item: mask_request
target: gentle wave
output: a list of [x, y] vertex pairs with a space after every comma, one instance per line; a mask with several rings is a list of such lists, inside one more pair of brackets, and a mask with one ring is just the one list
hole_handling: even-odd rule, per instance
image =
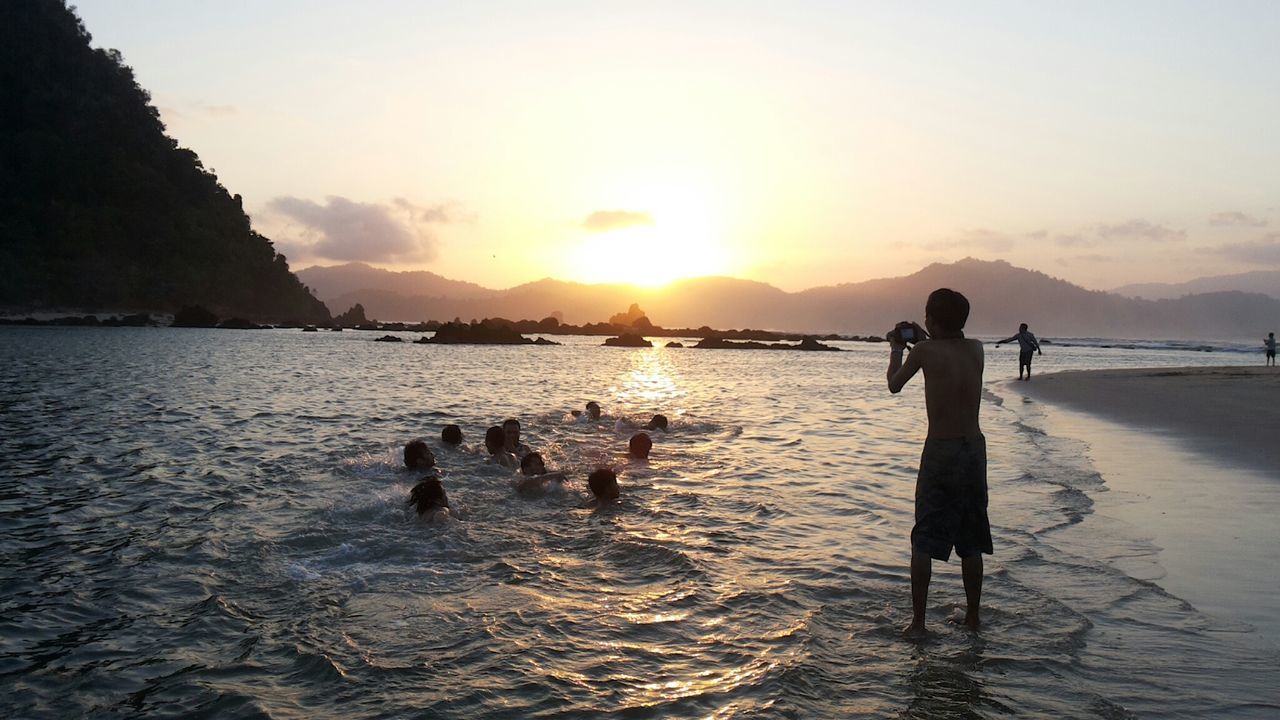
[[[908, 538], [924, 414], [918, 387], [894, 397], [883, 391], [883, 348], [849, 342], [844, 354], [601, 349], [591, 337], [529, 353], [510, 347], [395, 347], [363, 334], [63, 328], [0, 329], [0, 588], [0, 713], [8, 717], [120, 716], [313, 717], [990, 717], [1266, 716], [1278, 710], [1270, 694], [1277, 658], [1240, 627], [1204, 615], [1159, 587], [1149, 541], [1093, 511], [1106, 483], [1076, 444], [1041, 431], [1035, 410], [1007, 400], [997, 384], [1005, 357], [990, 353], [982, 423], [988, 437], [996, 554], [987, 562], [984, 633], [964, 633], [943, 620], [964, 601], [956, 568], [938, 565], [931, 596], [933, 640], [918, 646], [899, 639], [909, 614]], [[443, 424], [459, 423], [470, 446], [507, 416], [523, 420], [523, 439], [571, 476], [566, 492], [529, 500], [513, 493], [510, 474], [437, 442]], [[404, 501], [416, 476], [400, 468], [400, 449], [416, 436], [433, 446], [460, 518], [435, 527], [419, 523]], [[1054, 346], [1037, 367], [1227, 363], [1231, 353]], [[617, 508], [596, 511], [586, 500], [585, 474], [599, 464], [618, 468], [624, 498]], [[646, 464], [625, 459], [626, 439], [656, 411], [672, 419]], [[608, 416], [598, 423], [576, 421], [568, 412], [599, 400]]]

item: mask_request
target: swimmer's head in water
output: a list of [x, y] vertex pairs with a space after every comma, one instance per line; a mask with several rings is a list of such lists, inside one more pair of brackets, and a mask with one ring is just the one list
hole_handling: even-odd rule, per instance
[[927, 325], [932, 324], [936, 329], [946, 333], [957, 333], [961, 331], [966, 323], [970, 310], [969, 301], [960, 293], [947, 288], [941, 288], [930, 294], [927, 301], [925, 312]]
[[599, 404], [593, 400], [586, 403], [586, 413], [592, 420], [598, 420], [601, 415], [601, 409]]
[[444, 427], [441, 434], [441, 438], [444, 443], [451, 445], [460, 445], [463, 439], [462, 432], [459, 426], [455, 424], [451, 424]]
[[423, 440], [415, 440], [406, 444], [404, 448], [403, 456], [406, 467], [416, 469], [429, 469], [435, 465], [435, 458]]
[[645, 428], [652, 430], [657, 430], [668, 431], [668, 420], [665, 415], [659, 414], [655, 414], [651, 419]]
[[485, 444], [486, 448], [490, 454], [494, 454], [503, 449], [505, 442], [505, 433], [500, 426], [492, 426], [486, 431], [485, 440]]
[[518, 420], [513, 418], [503, 421], [502, 426], [505, 436], [505, 442], [513, 448], [518, 445], [521, 426]]
[[439, 478], [429, 477], [420, 481], [411, 491], [410, 497], [406, 504], [415, 505], [418, 514], [423, 515], [437, 508], [450, 507], [442, 483]]
[[601, 501], [611, 501], [617, 499], [620, 493], [616, 474], [611, 468], [600, 468], [590, 474], [588, 478], [588, 484], [594, 496]]
[[520, 467], [522, 474], [529, 476], [546, 474], [545, 462], [540, 453], [535, 452], [531, 452], [521, 459]]
[[632, 436], [629, 441], [629, 453], [632, 458], [640, 459], [644, 459], [648, 458], [652, 445], [652, 441], [650, 437], [647, 433], [641, 432]]

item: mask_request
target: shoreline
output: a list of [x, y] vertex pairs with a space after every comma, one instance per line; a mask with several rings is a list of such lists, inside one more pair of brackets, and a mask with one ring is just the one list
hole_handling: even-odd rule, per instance
[[1280, 476], [1280, 368], [1256, 366], [1229, 366], [1070, 371], [1038, 375], [1028, 382], [1009, 380], [1005, 388], [1036, 400], [1085, 412], [1125, 425], [1137, 425], [1175, 441], [1229, 466], [1250, 469], [1274, 477]]
[[1045, 433], [1084, 442], [1088, 459], [1105, 482], [1106, 492], [1091, 493], [1096, 513], [1128, 525], [1157, 548], [1154, 558], [1121, 567], [1129, 575], [1151, 581], [1223, 623], [1216, 630], [1239, 633], [1247, 625], [1258, 639], [1280, 648], [1280, 621], [1269, 609], [1280, 590], [1280, 579], [1264, 569], [1273, 566], [1274, 519], [1280, 511], [1280, 491], [1275, 464], [1265, 467], [1265, 460], [1276, 453], [1274, 440], [1261, 447], [1254, 446], [1267, 430], [1276, 431], [1280, 408], [1272, 407], [1263, 415], [1238, 415], [1241, 402], [1251, 408], [1266, 401], [1269, 392], [1280, 392], [1280, 373], [1268, 368], [1168, 368], [1158, 369], [1078, 371], [1039, 376], [1029, 382], [1007, 381], [1002, 387], [1010, 397], [1041, 408]]

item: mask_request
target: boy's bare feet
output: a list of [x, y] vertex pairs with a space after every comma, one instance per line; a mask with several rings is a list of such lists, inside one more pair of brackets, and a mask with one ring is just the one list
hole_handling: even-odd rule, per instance
[[977, 631], [980, 627], [980, 619], [977, 611], [969, 610], [963, 610], [959, 607], [956, 607], [946, 620], [950, 623], [962, 626], [968, 630]]
[[923, 621], [913, 621], [903, 632], [903, 636], [909, 640], [921, 640], [927, 637], [928, 634], [925, 628]]

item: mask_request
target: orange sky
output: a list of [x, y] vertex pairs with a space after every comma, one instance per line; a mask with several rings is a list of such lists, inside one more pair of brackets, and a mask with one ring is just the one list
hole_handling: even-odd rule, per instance
[[682, 275], [723, 274], [763, 280], [788, 290], [911, 272], [924, 264], [969, 256], [1006, 260], [1095, 288], [1280, 267], [1280, 90], [1272, 74], [1280, 64], [1280, 3], [1233, 3], [1231, 12], [1203, 3], [728, 3], [509, 3], [329, 2], [246, 4], [233, 12], [199, 2], [77, 2], [96, 44], [121, 49], [177, 139], [200, 154], [296, 267], [358, 260], [393, 269], [422, 269], [499, 288], [543, 277], [656, 284]]

